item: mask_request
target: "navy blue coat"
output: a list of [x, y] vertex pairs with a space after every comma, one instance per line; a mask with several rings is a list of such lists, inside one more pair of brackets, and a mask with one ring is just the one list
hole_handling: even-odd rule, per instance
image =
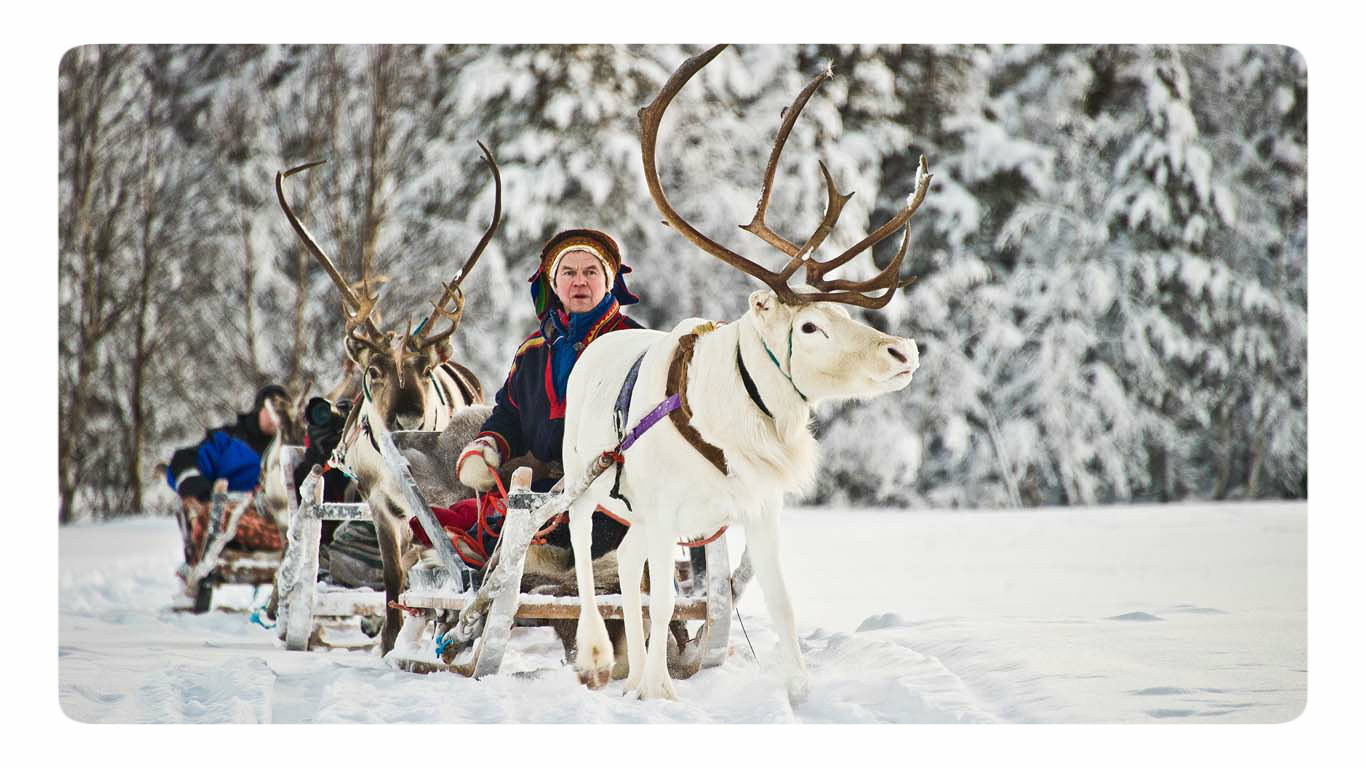
[[[570, 371], [584, 348], [603, 334], [625, 329], [638, 329], [644, 327], [622, 314], [618, 302], [610, 293], [597, 308], [581, 315], [565, 316], [561, 310], [551, 309], [543, 318], [541, 328], [523, 341], [516, 352], [511, 369], [503, 386], [496, 394], [494, 410], [482, 426], [481, 434], [494, 438], [503, 461], [529, 453], [542, 462], [561, 463], [565, 412], [564, 393]], [[593, 515], [592, 558], [596, 559], [617, 548], [626, 532], [626, 526], [598, 511]], [[552, 545], [570, 550], [569, 526], [560, 524], [552, 530], [546, 540]], [[533, 490], [547, 492], [559, 477], [540, 477], [533, 481]], [[573, 356], [567, 362], [560, 355]]]
[[[508, 376], [496, 395], [494, 410], [483, 425], [480, 435], [493, 437], [503, 461], [529, 453], [542, 462], [561, 462], [565, 407], [562, 391], [569, 367], [555, 365], [557, 355], [579, 353], [602, 334], [625, 329], [636, 329], [644, 327], [621, 313], [619, 306], [609, 294], [599, 317], [566, 317], [548, 313], [539, 330], [527, 337], [518, 348]], [[562, 338], [574, 343], [568, 345], [555, 343]], [[557, 387], [556, 376], [558, 367], [561, 380]]]

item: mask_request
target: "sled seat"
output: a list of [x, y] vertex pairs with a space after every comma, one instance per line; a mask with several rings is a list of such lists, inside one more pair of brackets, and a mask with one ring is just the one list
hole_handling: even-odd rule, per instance
[[215, 586], [221, 584], [238, 584], [256, 586], [271, 584], [283, 557], [282, 550], [244, 550], [227, 548], [238, 534], [238, 527], [245, 513], [256, 505], [256, 492], [229, 492], [226, 478], [215, 481], [208, 505], [206, 527], [197, 542], [193, 534], [199, 518], [204, 514], [203, 503], [190, 499], [181, 499], [177, 511], [177, 520], [184, 544], [184, 563], [177, 572], [185, 586], [185, 594], [192, 599], [192, 604], [176, 606], [176, 610], [190, 610], [195, 613], [204, 613], [210, 609]]

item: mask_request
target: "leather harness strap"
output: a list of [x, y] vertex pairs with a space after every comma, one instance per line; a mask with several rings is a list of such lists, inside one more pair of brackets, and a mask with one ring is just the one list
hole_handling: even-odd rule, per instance
[[689, 406], [686, 391], [687, 373], [701, 329], [695, 329], [693, 333], [681, 337], [669, 369], [666, 386], [666, 397], [679, 396], [679, 407], [669, 414], [669, 418], [682, 437], [696, 450], [724, 475], [728, 474], [728, 466], [722, 450], [704, 439], [691, 423], [692, 413]]
[[479, 390], [478, 385], [471, 382], [473, 376], [468, 370], [448, 362], [443, 365], [454, 380], [466, 404], [473, 404], [482, 399], [482, 394]]
[[775, 418], [764, 402], [758, 390], [756, 385], [745, 366], [739, 345], [737, 343], [736, 354], [737, 367], [744, 386], [752, 402], [767, 416], [771, 419]]

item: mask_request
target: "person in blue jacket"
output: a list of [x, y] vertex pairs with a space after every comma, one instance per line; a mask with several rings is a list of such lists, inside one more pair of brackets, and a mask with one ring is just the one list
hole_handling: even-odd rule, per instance
[[281, 385], [270, 384], [257, 391], [251, 411], [237, 415], [235, 422], [207, 431], [205, 437], [197, 445], [180, 449], [173, 454], [167, 470], [167, 483], [182, 497], [204, 501], [210, 498], [214, 481], [226, 477], [230, 491], [249, 491], [256, 487], [259, 478], [261, 458], [275, 434], [277, 422], [270, 409], [288, 405], [289, 395]]

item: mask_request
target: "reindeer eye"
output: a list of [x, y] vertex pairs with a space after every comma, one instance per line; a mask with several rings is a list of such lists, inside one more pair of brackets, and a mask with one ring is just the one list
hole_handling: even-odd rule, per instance
[[809, 334], [814, 333], [820, 330], [816, 325], [810, 322], [807, 322], [802, 325], [801, 330], [805, 333]]
[[369, 378], [374, 379], [380, 378], [381, 373], [379, 368], [372, 366], [368, 368], [366, 373]]

